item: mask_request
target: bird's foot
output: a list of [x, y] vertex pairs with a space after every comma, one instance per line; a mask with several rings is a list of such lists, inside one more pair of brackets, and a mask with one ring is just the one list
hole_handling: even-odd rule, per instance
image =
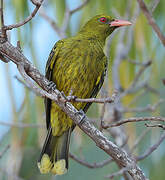
[[56, 84], [52, 81], [50, 81], [48, 85], [48, 92], [54, 92], [52, 91], [56, 90]]
[[67, 98], [68, 102], [75, 101], [77, 97], [78, 96], [71, 95], [67, 96]]
[[81, 117], [78, 123], [76, 124], [78, 125], [82, 125], [85, 121], [86, 116], [83, 110], [81, 108], [76, 114], [81, 116]]

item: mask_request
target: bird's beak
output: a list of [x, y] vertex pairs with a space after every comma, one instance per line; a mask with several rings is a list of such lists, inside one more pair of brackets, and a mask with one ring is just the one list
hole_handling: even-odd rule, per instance
[[115, 27], [128, 26], [132, 24], [131, 22], [123, 20], [116, 20], [118, 19], [115, 20], [110, 22], [110, 27]]

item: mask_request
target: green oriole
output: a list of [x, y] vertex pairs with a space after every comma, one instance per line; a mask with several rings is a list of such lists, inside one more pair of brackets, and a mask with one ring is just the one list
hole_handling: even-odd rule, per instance
[[[130, 25], [131, 23], [127, 21], [113, 19], [112, 17], [104, 15], [97, 15], [87, 22], [85, 25], [76, 36], [64, 39], [57, 42], [53, 48], [49, 56], [46, 67], [46, 78], [51, 81], [55, 83], [58, 90], [63, 91], [67, 96], [72, 90], [72, 94], [80, 98], [89, 98], [96, 97], [103, 83], [106, 72], [107, 66], [107, 59], [103, 51], [104, 46], [106, 38], [118, 27]], [[40, 156], [38, 162], [38, 166], [41, 173], [51, 173], [59, 175], [63, 174], [67, 172], [68, 166], [68, 157], [70, 137], [71, 133], [75, 126], [74, 122], [56, 105], [56, 103], [46, 98], [45, 100], [46, 118], [48, 133]], [[85, 113], [91, 104], [92, 103], [73, 102], [72, 104], [79, 110], [82, 109]]]

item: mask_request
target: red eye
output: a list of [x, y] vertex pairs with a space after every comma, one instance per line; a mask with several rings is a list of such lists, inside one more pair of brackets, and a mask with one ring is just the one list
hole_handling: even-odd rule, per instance
[[104, 17], [103, 17], [99, 19], [100, 21], [100, 22], [104, 23], [108, 20]]

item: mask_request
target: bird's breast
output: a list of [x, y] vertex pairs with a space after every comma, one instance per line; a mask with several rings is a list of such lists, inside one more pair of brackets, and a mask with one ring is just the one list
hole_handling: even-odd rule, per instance
[[98, 49], [94, 47], [92, 48], [85, 46], [80, 46], [72, 45], [72, 47], [68, 49], [63, 49], [60, 53], [56, 61], [53, 72], [53, 76], [52, 80], [56, 83], [58, 89], [68, 95], [69, 95], [71, 91], [73, 96], [74, 95], [80, 98], [87, 98], [91, 97], [92, 92], [94, 88], [100, 79], [105, 67], [105, 62], [103, 61], [104, 53]]

